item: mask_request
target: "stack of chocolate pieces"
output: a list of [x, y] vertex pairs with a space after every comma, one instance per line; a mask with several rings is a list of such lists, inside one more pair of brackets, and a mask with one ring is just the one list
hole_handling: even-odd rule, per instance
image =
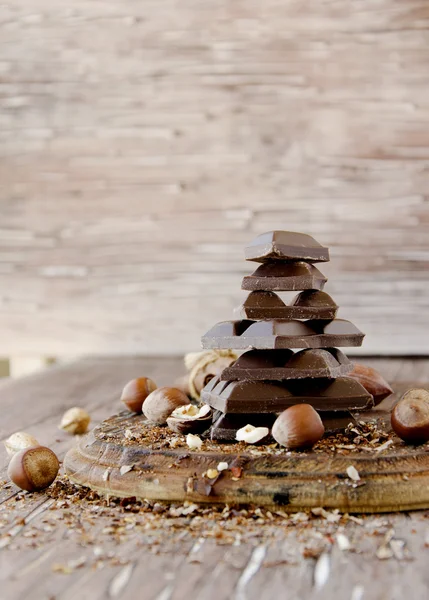
[[[246, 351], [218, 377], [213, 378], [202, 391], [201, 399], [215, 410], [215, 415], [210, 438], [224, 441], [235, 440], [236, 431], [248, 424], [271, 427], [278, 414], [296, 403], [308, 403], [318, 411], [328, 431], [339, 430], [354, 421], [351, 412], [367, 410], [373, 406], [373, 398], [358, 381], [347, 376], [353, 368], [352, 363], [337, 347], [361, 346], [364, 335], [351, 322], [336, 318], [338, 307], [330, 296], [322, 291], [327, 279], [313, 264], [329, 261], [329, 251], [308, 234], [283, 231], [273, 231], [258, 236], [245, 250], [245, 259], [261, 263], [252, 274], [244, 277], [241, 288], [250, 292], [240, 309], [242, 319], [218, 323], [202, 337], [203, 349], [224, 348]], [[299, 292], [291, 302], [285, 303], [275, 292]]]

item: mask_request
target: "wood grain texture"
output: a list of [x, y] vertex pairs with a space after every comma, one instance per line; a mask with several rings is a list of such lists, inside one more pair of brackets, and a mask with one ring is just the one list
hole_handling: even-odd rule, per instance
[[429, 11], [424, 0], [324, 0], [320, 2], [195, 0], [185, 1], [79, 0], [71, 6], [55, 6], [45, 0], [16, 0], [0, 8], [0, 353], [59, 356], [86, 353], [176, 353], [199, 348], [199, 337], [216, 321], [231, 318], [232, 309], [242, 301], [241, 276], [252, 269], [243, 260], [243, 246], [256, 234], [275, 227], [308, 232], [332, 249], [332, 263], [322, 269], [330, 278], [326, 289], [342, 308], [339, 315], [355, 322], [367, 335], [362, 352], [393, 354], [428, 353], [429, 303], [429, 128]]
[[[321, 507], [355, 513], [375, 513], [429, 509], [429, 459], [427, 448], [402, 447], [380, 454], [363, 455], [358, 452], [345, 456], [330, 453], [300, 453], [254, 456], [247, 448], [229, 452], [219, 448], [190, 452], [188, 447], [177, 449], [155, 449], [141, 441], [131, 444], [126, 440], [125, 431], [131, 431], [137, 438], [142, 429], [151, 427], [144, 416], [123, 412], [105, 420], [66, 454], [63, 468], [73, 482], [90, 487], [102, 495], [148, 499], [155, 501], [239, 504], [253, 504], [295, 512]], [[415, 381], [396, 384], [395, 395], [383, 402], [383, 410], [376, 409], [360, 414], [359, 419], [376, 420], [382, 429], [389, 427], [391, 407], [404, 392], [414, 386]], [[238, 482], [230, 471], [223, 472], [211, 481], [204, 474], [222, 462], [241, 467], [242, 473]], [[355, 467], [364, 485], [353, 486], [346, 475], [349, 466]], [[125, 474], [121, 471], [124, 466], [129, 469]], [[422, 387], [429, 388], [427, 381]]]
[[[289, 597], [304, 600], [404, 600], [420, 600], [426, 597], [429, 581], [427, 565], [428, 513], [419, 511], [408, 514], [394, 514], [327, 526], [325, 519], [315, 519], [300, 529], [289, 524], [273, 527], [268, 520], [260, 524], [259, 535], [238, 545], [225, 546], [213, 537], [194, 540], [190, 534], [183, 537], [179, 547], [173, 544], [175, 521], [165, 518], [168, 542], [157, 545], [154, 533], [145, 529], [151, 515], [128, 513], [131, 525], [135, 517], [138, 525], [119, 541], [105, 530], [112, 527], [112, 516], [89, 505], [56, 506], [45, 494], [25, 494], [25, 500], [19, 500], [16, 487], [0, 489], [0, 541], [9, 536], [12, 542], [1, 549], [0, 582], [3, 596], [9, 600], [25, 598], [43, 598], [95, 600], [109, 598], [134, 599], [138, 596], [154, 600], [179, 600], [190, 597], [206, 600], [253, 600], [282, 597], [287, 589]], [[26, 429], [55, 450], [62, 459], [67, 449], [75, 444], [75, 439], [56, 428], [63, 410], [78, 403], [89, 410], [95, 424], [118, 409], [118, 392], [125, 380], [138, 374], [150, 374], [163, 386], [182, 369], [181, 360], [160, 358], [108, 358], [82, 361], [70, 365], [53, 367], [44, 373], [0, 384], [0, 404], [3, 409], [1, 439], [18, 429]], [[391, 382], [408, 379], [420, 384], [429, 368], [429, 360], [367, 360]], [[392, 557], [381, 560], [375, 555], [385, 537], [392, 532], [399, 543], [404, 542], [406, 553], [403, 559]], [[341, 551], [336, 541], [336, 532], [343, 532], [351, 542], [354, 551]], [[82, 566], [67, 574], [53, 570], [55, 564], [66, 565], [83, 560]], [[327, 548], [318, 558], [309, 558], [307, 549], [315, 544]], [[5, 477], [6, 452], [0, 443], [0, 481]], [[75, 527], [69, 527], [67, 513], [75, 515]], [[324, 564], [325, 578], [320, 576]], [[11, 409], [19, 404], [21, 411]], [[273, 536], [266, 541], [266, 532]], [[108, 560], [112, 553], [116, 560]]]

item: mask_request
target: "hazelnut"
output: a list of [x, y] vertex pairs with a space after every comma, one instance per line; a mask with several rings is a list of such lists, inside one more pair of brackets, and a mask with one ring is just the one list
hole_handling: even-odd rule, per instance
[[38, 446], [24, 449], [14, 454], [9, 464], [8, 471], [9, 478], [21, 489], [31, 492], [42, 490], [46, 488], [53, 482], [57, 475], [59, 470], [59, 462], [57, 457], [53, 451], [48, 448], [42, 446]]
[[158, 387], [152, 379], [145, 377], [141, 377], [132, 380], [127, 383], [123, 389], [120, 400], [126, 405], [128, 409], [136, 413], [141, 413], [143, 403], [149, 394], [155, 390]]
[[180, 434], [197, 433], [201, 433], [208, 429], [212, 422], [212, 413], [211, 409], [208, 405], [204, 405], [200, 408], [192, 404], [188, 404], [177, 408], [176, 408], [167, 419], [167, 423], [169, 428], [176, 433]]
[[182, 392], [176, 388], [164, 387], [156, 389], [149, 394], [143, 403], [142, 409], [144, 414], [149, 421], [158, 424], [165, 424], [173, 411], [181, 406], [188, 405], [189, 401], [188, 397]]
[[74, 435], [86, 433], [90, 422], [90, 415], [84, 409], [77, 407], [73, 407], [65, 412], [62, 418], [60, 423], [59, 428], [64, 430]]
[[393, 409], [391, 417], [391, 424], [394, 431], [401, 439], [410, 444], [421, 444], [429, 441], [429, 392], [424, 389], [412, 389], [407, 391]]
[[16, 432], [9, 437], [4, 443], [6, 450], [9, 456], [13, 456], [17, 452], [24, 449], [36, 446], [40, 446], [39, 442], [31, 435], [25, 432]]
[[272, 436], [279, 444], [291, 450], [310, 448], [322, 438], [325, 430], [321, 419], [319, 415], [311, 405], [307, 404], [298, 404], [290, 407], [280, 414], [274, 423], [272, 430]]
[[251, 424], [247, 424], [247, 425], [237, 430], [236, 435], [236, 441], [242, 441], [249, 444], [254, 444], [260, 442], [269, 435], [269, 429], [266, 427], [255, 427]]
[[393, 390], [387, 382], [378, 371], [373, 368], [363, 365], [359, 363], [355, 363], [352, 371], [347, 376], [356, 380], [373, 396], [375, 405], [377, 405], [385, 398], [392, 394]]

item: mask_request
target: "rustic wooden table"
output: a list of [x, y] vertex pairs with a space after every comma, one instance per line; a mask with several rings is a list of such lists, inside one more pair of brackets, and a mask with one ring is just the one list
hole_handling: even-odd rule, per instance
[[[62, 478], [45, 494], [29, 494], [21, 492], [6, 480], [7, 455], [1, 448], [0, 529], [0, 597], [9, 600], [17, 598], [54, 599], [143, 598], [148, 600], [199, 599], [252, 599], [285, 597], [300, 600], [315, 598], [358, 600], [407, 600], [427, 598], [429, 593], [429, 511], [368, 516], [339, 515], [332, 511], [291, 516], [255, 509], [245, 512], [234, 510], [201, 510], [195, 506], [176, 506], [166, 509], [161, 506], [101, 500], [82, 488], [77, 491]], [[95, 424], [118, 410], [118, 396], [125, 381], [139, 374], [150, 375], [160, 384], [168, 384], [182, 372], [181, 360], [170, 358], [93, 358], [58, 367], [18, 381], [6, 380], [0, 383], [1, 439], [18, 430], [29, 431], [61, 457], [77, 441], [57, 428], [62, 412], [74, 405], [87, 407]], [[391, 383], [405, 381], [418, 385], [429, 381], [429, 359], [365, 359], [366, 363], [377, 367]]]

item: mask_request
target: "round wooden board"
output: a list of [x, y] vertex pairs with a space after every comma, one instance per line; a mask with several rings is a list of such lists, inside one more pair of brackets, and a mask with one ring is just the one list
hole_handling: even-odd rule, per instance
[[[429, 508], [429, 451], [402, 446], [399, 451], [366, 454], [360, 453], [345, 455], [329, 453], [294, 453], [254, 455], [248, 450], [234, 452], [233, 445], [228, 453], [220, 451], [198, 452], [184, 448], [154, 450], [125, 439], [125, 431], [143, 427], [143, 417], [122, 413], [104, 421], [80, 441], [77, 447], [68, 452], [64, 462], [66, 473], [73, 482], [87, 486], [105, 495], [174, 502], [190, 501], [201, 503], [254, 504], [275, 507], [288, 511], [298, 511], [316, 507], [335, 508], [348, 512], [385, 512]], [[210, 480], [202, 475], [209, 469], [214, 469], [223, 461], [242, 468], [241, 476], [234, 479], [231, 470], [221, 472], [216, 479]], [[348, 466], [354, 466], [362, 479], [354, 483], [346, 473]]]

